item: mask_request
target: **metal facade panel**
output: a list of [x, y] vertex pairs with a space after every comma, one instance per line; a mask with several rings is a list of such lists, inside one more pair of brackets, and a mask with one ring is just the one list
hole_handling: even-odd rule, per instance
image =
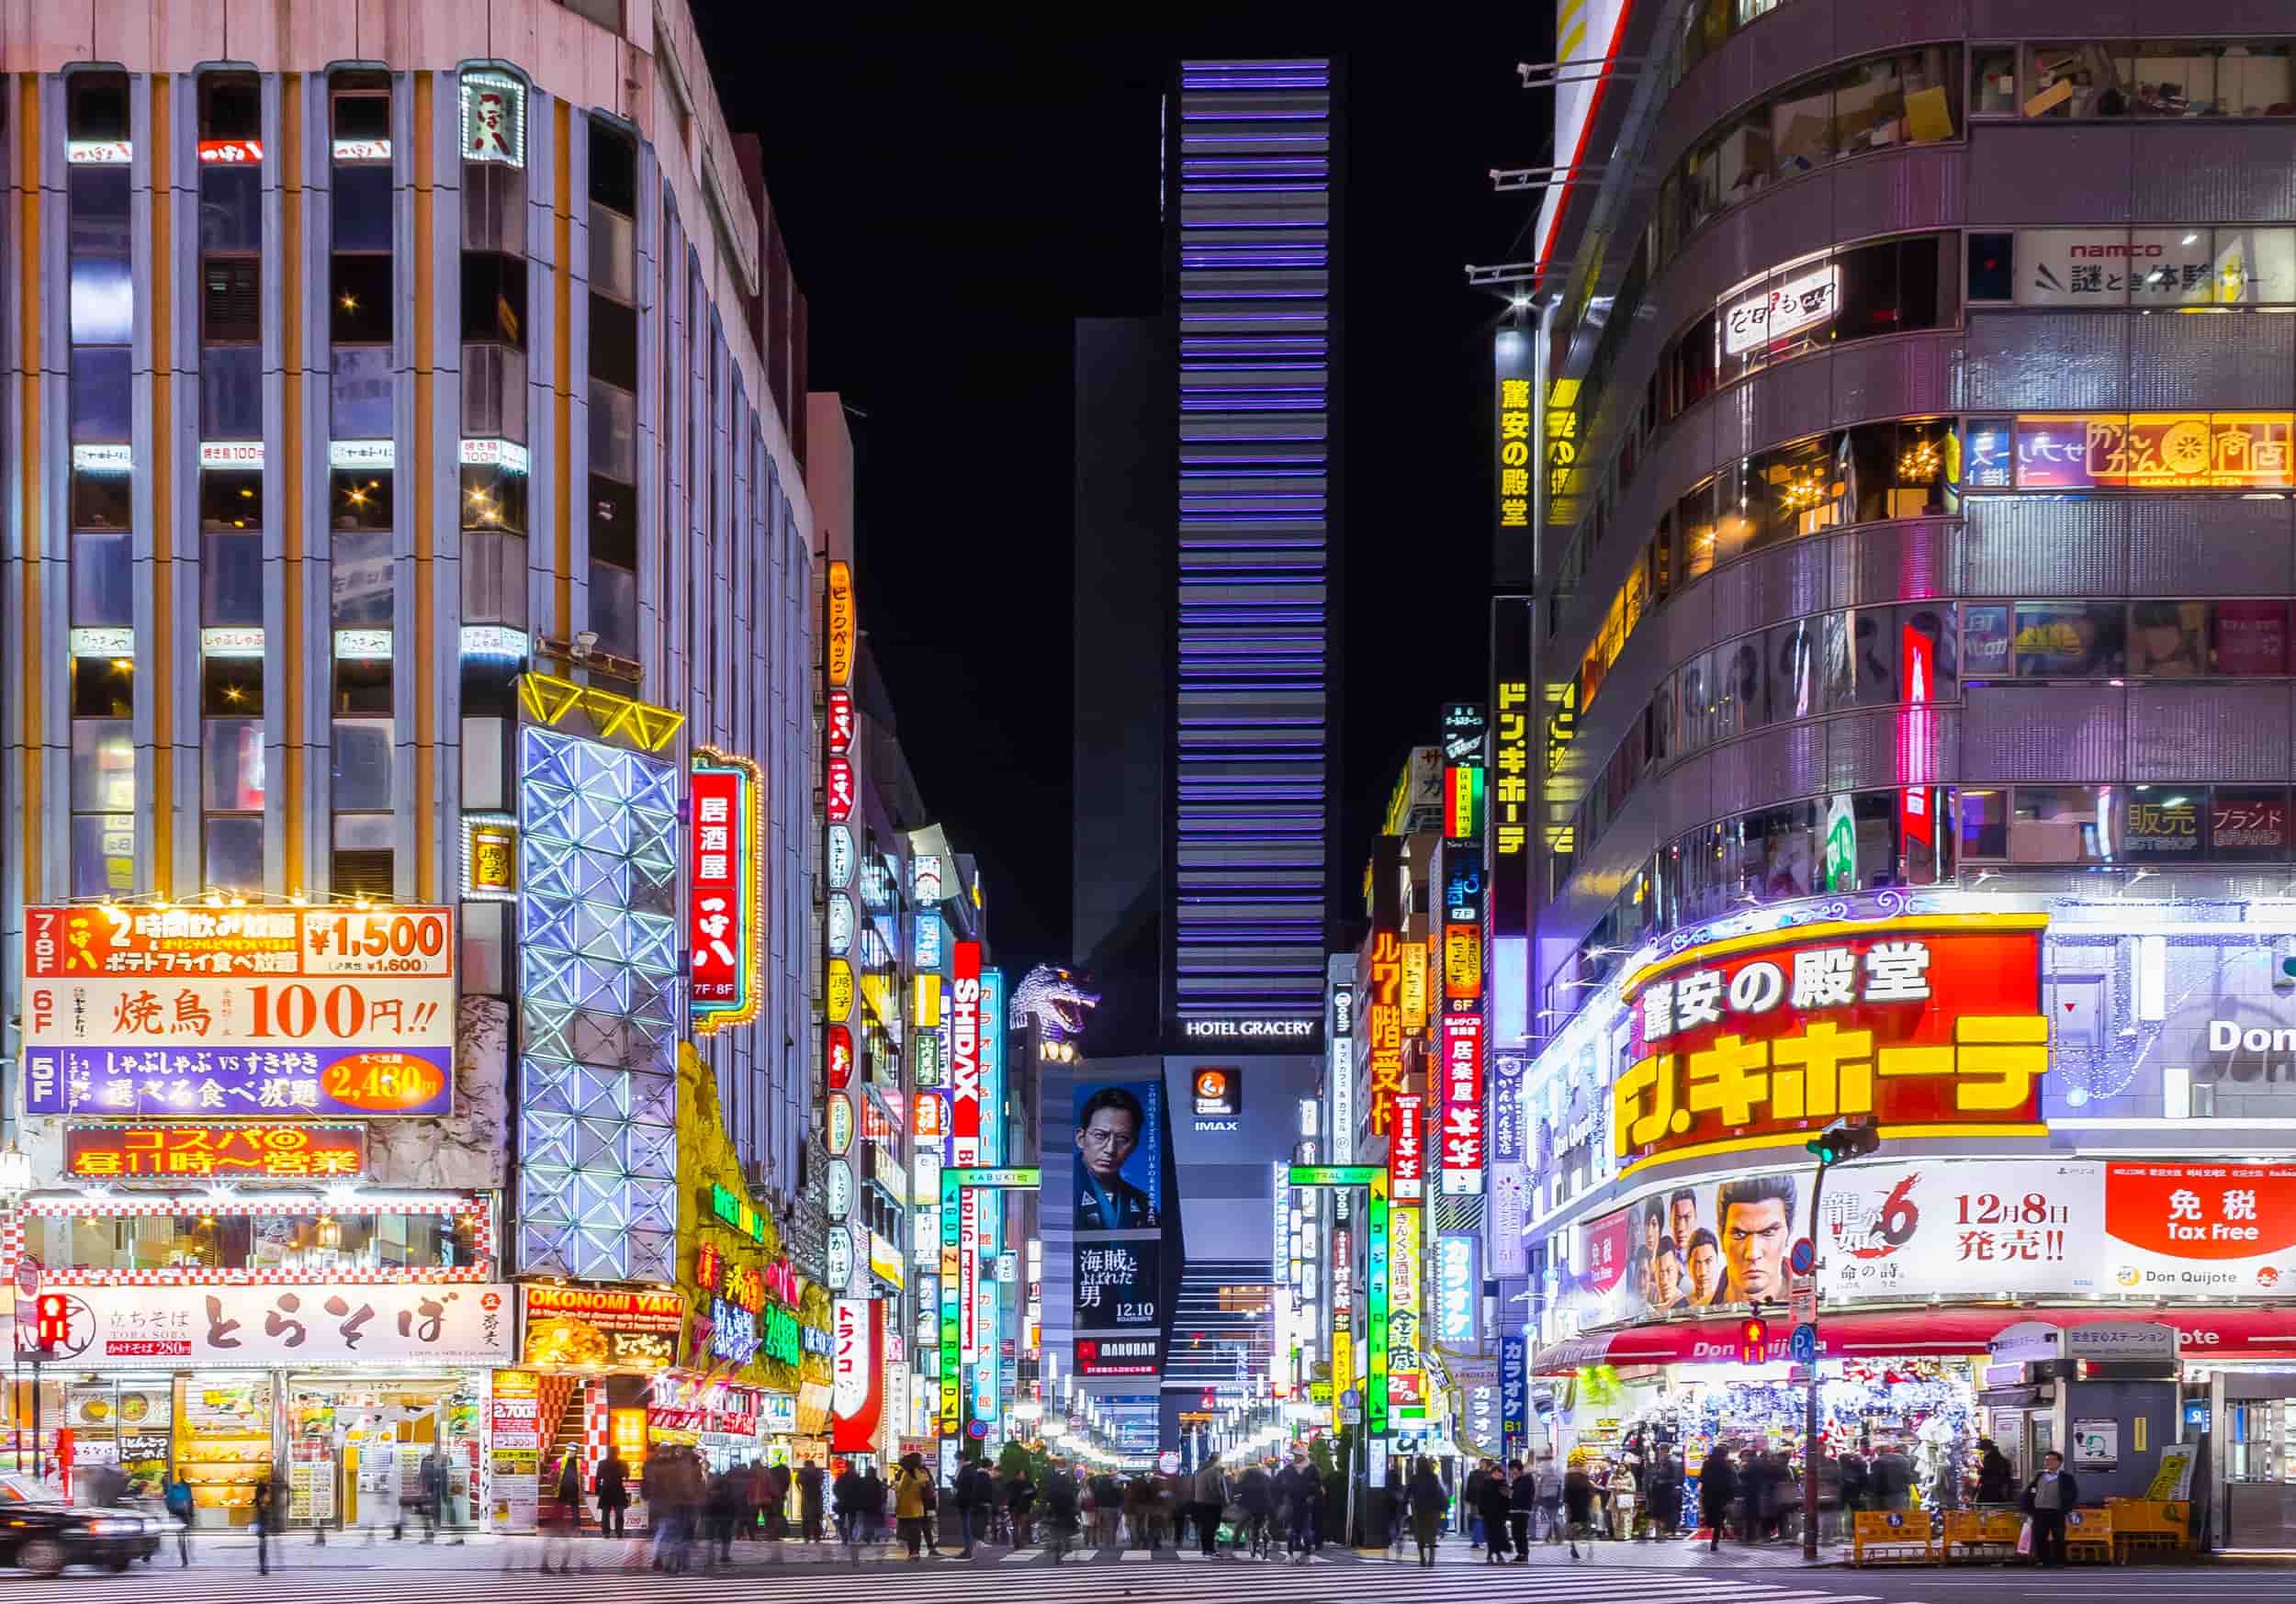
[[1716, 639], [1727, 639], [1757, 627], [1762, 623], [1762, 564], [1757, 559], [1736, 563], [1714, 572], [1704, 583], [1712, 593], [1712, 619]]
[[1998, 683], [1965, 688], [1961, 757], [1956, 772], [1963, 779], [1991, 781], [2043, 780], [2079, 781], [2118, 780], [2124, 763], [2126, 690], [2107, 685]]
[[[2290, 162], [2290, 142], [2285, 123], [2224, 123], [2168, 119], [2140, 124], [2131, 178], [2133, 216], [2140, 219], [2164, 221], [2287, 221], [2296, 217], [2296, 163]], [[2284, 10], [2276, 31], [2285, 31], [2292, 15]]]
[[[1839, 423], [1885, 417], [1944, 411], [1954, 409], [1962, 341], [1957, 331], [1938, 331], [1852, 342], [1835, 347], [1829, 353], [1832, 388], [1830, 422]], [[1778, 371], [1781, 381], [1794, 370], [1790, 367]]]
[[[2133, 129], [2127, 123], [2043, 121], [2016, 124], [1987, 122], [1974, 125], [1968, 154], [1970, 192], [1967, 216], [1974, 225], [2031, 226], [2046, 223], [2102, 223], [2132, 220]], [[2030, 30], [2023, 37], [2047, 37]]]
[[1713, 801], [1717, 813], [1733, 813], [1761, 807], [1781, 800], [1815, 794], [1826, 788], [1826, 737], [1822, 723], [1806, 722], [1763, 732], [1740, 743], [1745, 751], [1740, 777], [1744, 790], [1717, 793]]
[[2296, 586], [2296, 573], [2291, 573], [2291, 501], [2278, 498], [2195, 497], [2138, 497], [2126, 503], [2130, 527], [2130, 590], [2136, 596], [2281, 594]]
[[1839, 545], [1835, 562], [1839, 574], [1832, 591], [1835, 605], [1860, 605], [1952, 594], [1958, 544], [1958, 526], [1949, 520], [1865, 526]]
[[1746, 382], [1748, 430], [1753, 450], [1825, 432], [1833, 419], [1833, 391], [1827, 364], [1787, 364], [1759, 373]]
[[1821, 723], [1827, 738], [1825, 785], [1829, 790], [1859, 790], [1937, 780], [1949, 777], [1958, 717], [1958, 711], [1948, 706], [1913, 710], [1888, 710], [1832, 718]]
[[2125, 318], [2130, 336], [2128, 401], [2131, 409], [2203, 408], [2224, 409], [2290, 408], [2296, 399], [2296, 320], [2286, 315], [2160, 315]]
[[1966, 204], [1965, 150], [1958, 145], [1937, 148], [1908, 148], [1860, 158], [1834, 169], [1833, 238], [1846, 240], [1956, 224], [1964, 216]]
[[1964, 548], [1963, 593], [1975, 596], [2114, 595], [2125, 590], [2129, 502], [2110, 496], [2060, 500], [2026, 497], [1980, 499], [1970, 503]]
[[2289, 777], [2290, 759], [2290, 685], [2283, 680], [2251, 683], [2136, 684], [2128, 689], [2129, 742], [2126, 774], [2132, 781], [2283, 781]]
[[1696, 584], [1670, 602], [1660, 615], [1665, 661], [1671, 666], [1677, 666], [1712, 643], [1714, 636], [1713, 585]]
[[2014, 408], [2036, 409], [2125, 409], [2128, 330], [2133, 320], [2123, 313], [1994, 310], [1972, 312], [1967, 336], [1965, 405], [1973, 409]]
[[1858, 0], [1856, 4], [1830, 6], [1833, 53], [1839, 57], [1851, 58], [1881, 51], [1910, 40], [1959, 39], [1965, 28], [1963, 0]]

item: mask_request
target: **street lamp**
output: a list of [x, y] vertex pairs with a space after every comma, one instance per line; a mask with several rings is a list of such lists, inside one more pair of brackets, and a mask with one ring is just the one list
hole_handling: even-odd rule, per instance
[[1807, 1238], [1814, 1252], [1810, 1266], [1813, 1288], [1810, 1305], [1810, 1336], [1804, 1443], [1804, 1514], [1803, 1552], [1806, 1562], [1818, 1558], [1818, 1479], [1819, 1372], [1816, 1342], [1815, 1261], [1820, 1198], [1828, 1171], [1835, 1164], [1874, 1153], [1881, 1142], [1877, 1127], [1869, 1119], [1836, 1119], [1805, 1145], [1818, 1161], [1810, 1198]]

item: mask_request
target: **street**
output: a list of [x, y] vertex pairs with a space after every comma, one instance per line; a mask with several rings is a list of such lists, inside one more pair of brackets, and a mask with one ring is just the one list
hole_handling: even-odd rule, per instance
[[256, 1572], [253, 1546], [239, 1538], [210, 1542], [185, 1571], [167, 1554], [119, 1576], [77, 1572], [55, 1580], [14, 1576], [5, 1583], [11, 1599], [148, 1600], [157, 1593], [213, 1600], [373, 1598], [380, 1588], [396, 1604], [449, 1604], [479, 1590], [502, 1603], [577, 1596], [602, 1604], [680, 1596], [838, 1604], [846, 1600], [913, 1598], [960, 1604], [997, 1604], [1013, 1598], [1153, 1604], [1179, 1599], [1342, 1601], [1504, 1600], [1509, 1604], [1980, 1604], [1986, 1595], [2012, 1594], [2021, 1604], [2085, 1604], [2125, 1598], [2177, 1604], [2262, 1604], [2286, 1596], [2287, 1577], [2279, 1568], [2243, 1565], [2100, 1567], [2043, 1576], [2020, 1568], [1802, 1568], [1784, 1551], [1709, 1554], [1692, 1543], [1660, 1554], [1595, 1544], [1581, 1563], [1543, 1549], [1526, 1567], [1492, 1568], [1456, 1537], [1444, 1545], [1434, 1571], [1384, 1555], [1329, 1548], [1306, 1565], [1131, 1549], [1075, 1554], [1058, 1567], [1040, 1550], [978, 1550], [973, 1562], [874, 1557], [854, 1567], [837, 1551], [792, 1545], [782, 1560], [745, 1543], [738, 1565], [672, 1576], [646, 1569], [646, 1547], [585, 1538], [574, 1550], [581, 1568], [571, 1577], [538, 1573], [539, 1540], [483, 1540], [457, 1549], [336, 1542], [321, 1548], [300, 1538], [275, 1547], [272, 1575]]

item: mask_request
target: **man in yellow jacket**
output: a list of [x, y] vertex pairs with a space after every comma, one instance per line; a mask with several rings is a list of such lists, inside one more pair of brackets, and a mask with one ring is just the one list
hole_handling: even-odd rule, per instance
[[920, 1561], [926, 1526], [927, 1495], [929, 1475], [923, 1467], [920, 1455], [913, 1452], [901, 1458], [893, 1481], [895, 1510], [900, 1535], [906, 1547], [909, 1561]]

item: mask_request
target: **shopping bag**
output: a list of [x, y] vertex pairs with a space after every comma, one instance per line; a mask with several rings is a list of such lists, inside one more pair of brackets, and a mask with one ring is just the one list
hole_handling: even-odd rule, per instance
[[2016, 1545], [2016, 1552], [2020, 1555], [2030, 1555], [2032, 1551], [2032, 1542], [2033, 1530], [2032, 1521], [2029, 1517], [2021, 1524]]

